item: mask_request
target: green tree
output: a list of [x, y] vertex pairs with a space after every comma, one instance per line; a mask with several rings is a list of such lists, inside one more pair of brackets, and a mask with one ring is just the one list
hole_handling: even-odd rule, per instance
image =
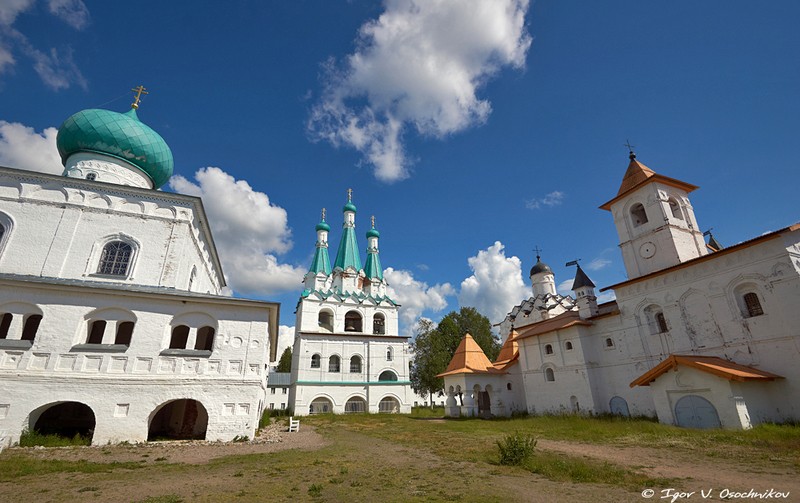
[[282, 354], [279, 361], [277, 368], [277, 372], [287, 372], [285, 373], [291, 372], [292, 354], [291, 347], [287, 347]]
[[445, 371], [464, 335], [469, 333], [491, 361], [496, 359], [500, 350], [500, 343], [492, 334], [490, 321], [473, 307], [463, 307], [457, 312], [449, 312], [434, 328], [432, 320], [421, 319], [415, 330], [416, 335], [412, 344], [415, 354], [410, 377], [413, 389], [424, 398], [442, 390], [444, 386], [444, 380], [435, 376]]

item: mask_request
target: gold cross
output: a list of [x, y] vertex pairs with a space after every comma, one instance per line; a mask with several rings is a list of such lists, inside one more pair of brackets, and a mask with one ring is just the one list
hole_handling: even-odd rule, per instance
[[373, 230], [375, 227], [375, 216], [373, 216], [375, 215], [371, 216], [371, 224]]
[[321, 219], [324, 223], [325, 220], [326, 214], [326, 209], [324, 208], [322, 208], [321, 215]]
[[136, 93], [134, 101], [130, 106], [134, 109], [138, 109], [142, 94], [150, 94], [146, 91], [144, 86], [140, 85], [137, 87], [130, 90]]
[[348, 202], [351, 202], [352, 196], [352, 190], [350, 187], [347, 191], [348, 198]]

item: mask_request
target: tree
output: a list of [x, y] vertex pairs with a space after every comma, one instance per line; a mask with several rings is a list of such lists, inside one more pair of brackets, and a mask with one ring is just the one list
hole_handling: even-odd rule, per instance
[[292, 354], [291, 347], [287, 347], [282, 354], [279, 361], [277, 368], [277, 372], [291, 372]]
[[490, 321], [473, 307], [462, 307], [459, 312], [449, 312], [435, 328], [431, 320], [421, 319], [415, 329], [415, 338], [412, 344], [415, 354], [410, 377], [413, 389], [424, 398], [442, 390], [444, 386], [444, 380], [435, 376], [445, 371], [464, 335], [469, 333], [491, 361], [497, 358], [501, 346], [492, 333]]

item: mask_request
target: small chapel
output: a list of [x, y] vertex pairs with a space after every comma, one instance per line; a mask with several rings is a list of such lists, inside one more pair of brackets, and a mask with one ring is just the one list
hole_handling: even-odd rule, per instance
[[706, 243], [688, 195], [699, 187], [655, 172], [639, 161], [631, 149], [628, 166], [616, 195], [599, 207], [612, 214], [628, 279], [600, 290], [614, 292], [616, 300], [598, 304], [594, 284], [576, 260], [566, 264], [577, 266], [570, 297], [557, 294], [554, 272], [539, 256], [529, 272], [533, 296], [512, 308], [498, 328], [504, 341], [498, 360], [491, 363], [469, 334], [465, 335], [444, 373], [447, 416], [508, 416], [516, 412], [531, 413], [617, 414], [623, 416], [657, 416], [660, 422], [687, 427], [744, 429], [760, 423], [798, 421], [800, 416], [800, 310], [800, 222], [724, 248], [712, 235]]
[[0, 427], [14, 444], [25, 431], [91, 438], [91, 444], [144, 441], [163, 438], [221, 440], [254, 436], [264, 407], [266, 366], [275, 356], [280, 305], [224, 295], [225, 279], [202, 201], [197, 197], [159, 190], [173, 173], [173, 154], [163, 138], [139, 118], [139, 104], [145, 89], [139, 85], [132, 107], [124, 113], [102, 109], [84, 109], [67, 118], [58, 130], [57, 146], [63, 166], [62, 177], [0, 166]]
[[371, 226], [366, 233], [366, 261], [362, 264], [356, 233], [356, 207], [352, 200], [352, 190], [348, 190], [347, 200], [343, 208], [342, 232], [335, 259], [331, 265], [328, 249], [328, 235], [331, 229], [323, 208], [321, 220], [316, 226], [316, 247], [311, 265], [304, 278], [304, 287], [297, 305], [289, 394], [289, 400], [295, 415], [323, 413], [409, 413], [415, 396], [410, 386], [409, 373], [410, 355], [408, 337], [399, 335], [398, 312], [400, 305], [387, 295], [387, 286], [379, 256], [379, 232], [375, 226], [375, 218], [371, 216]]

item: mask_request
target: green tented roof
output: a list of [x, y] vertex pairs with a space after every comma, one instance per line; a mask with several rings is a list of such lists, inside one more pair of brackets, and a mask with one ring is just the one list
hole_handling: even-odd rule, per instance
[[343, 233], [339, 246], [334, 264], [334, 268], [339, 268], [344, 270], [351, 266], [357, 271], [362, 269], [362, 266], [358, 249], [355, 228], [351, 226], [344, 226]]
[[321, 272], [327, 275], [330, 275], [332, 271], [327, 247], [319, 246], [316, 249], [309, 271], [317, 274]]
[[368, 251], [364, 270], [366, 278], [373, 279], [383, 279], [383, 273], [378, 252], [376, 251]]

